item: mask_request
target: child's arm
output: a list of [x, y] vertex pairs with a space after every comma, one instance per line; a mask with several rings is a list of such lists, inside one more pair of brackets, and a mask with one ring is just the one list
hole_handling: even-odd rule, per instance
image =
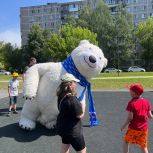
[[8, 94], [10, 98], [10, 86], [8, 86]]
[[151, 109], [148, 113], [148, 117], [149, 119], [153, 119], [153, 115]]
[[124, 130], [124, 129], [130, 122], [133, 118], [133, 113], [131, 112], [129, 112], [125, 122], [122, 126], [121, 129], [121, 131]]
[[10, 87], [11, 85], [9, 80], [8, 85], [8, 94], [10, 98]]

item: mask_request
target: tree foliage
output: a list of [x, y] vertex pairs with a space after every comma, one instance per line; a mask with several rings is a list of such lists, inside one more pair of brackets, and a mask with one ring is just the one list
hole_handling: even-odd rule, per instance
[[59, 33], [55, 34], [57, 33], [52, 34], [52, 36], [48, 42], [46, 49], [48, 51], [48, 55], [55, 61], [59, 61], [65, 59], [72, 51], [75, 47], [77, 47], [80, 41], [81, 40], [86, 39], [93, 43], [93, 44], [97, 44], [96, 38], [97, 36], [96, 34], [85, 28], [71, 26], [73, 25], [68, 25], [63, 26], [59, 31]]
[[103, 1], [100, 1], [96, 8], [94, 10], [89, 7], [85, 7], [81, 12], [80, 16], [77, 22], [77, 24], [83, 27], [85, 27], [92, 31], [92, 32], [97, 33], [97, 38], [99, 45], [103, 50], [105, 55], [108, 59], [110, 65], [118, 66], [117, 65], [117, 57], [116, 57], [118, 50], [121, 52], [122, 58], [120, 55], [120, 60], [123, 64], [131, 54], [131, 51], [133, 51], [133, 47], [132, 36], [132, 24], [129, 17], [123, 8], [122, 4], [119, 7], [116, 14], [113, 17], [108, 7]]
[[39, 62], [45, 62], [47, 60], [45, 56], [46, 54], [44, 48], [48, 39], [51, 37], [51, 32], [48, 30], [43, 30], [39, 25], [35, 24], [34, 24], [31, 29], [30, 33], [28, 35], [28, 40], [27, 45], [23, 47], [23, 51], [24, 53], [23, 58], [27, 61], [29, 61], [30, 57], [34, 57], [38, 59], [36, 60]]
[[153, 64], [153, 18], [149, 18], [144, 22], [139, 23], [136, 34], [137, 34], [137, 36], [139, 39], [139, 41], [141, 45], [143, 48], [143, 57], [145, 61], [147, 67], [150, 69], [152, 64]]
[[2, 62], [5, 68], [6, 69], [13, 72], [14, 71], [19, 70], [17, 71], [21, 71], [22, 67], [22, 53], [21, 49], [14, 47], [9, 43], [5, 43], [7, 44], [4, 44], [2, 48], [0, 50], [1, 50], [1, 54], [3, 57], [3, 58]]
[[4, 42], [0, 41], [0, 69], [3, 69], [4, 68], [4, 64], [3, 60], [4, 58], [2, 50], [3, 51]]
[[[131, 17], [126, 11], [122, 4], [120, 4], [117, 9], [117, 11], [116, 15], [113, 16], [114, 24], [113, 36], [112, 41], [112, 47], [114, 51], [114, 57], [116, 57], [117, 54], [119, 54], [121, 65], [125, 65], [123, 64], [128, 61], [132, 56], [134, 52], [134, 39], [133, 35], [134, 35], [133, 31], [134, 29]], [[114, 58], [115, 59], [117, 60], [117, 58]]]

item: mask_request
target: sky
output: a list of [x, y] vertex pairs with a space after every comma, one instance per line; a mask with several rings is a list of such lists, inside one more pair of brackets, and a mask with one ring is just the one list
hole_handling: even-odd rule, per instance
[[60, 1], [58, 0], [1, 0], [0, 5], [0, 41], [9, 42], [13, 45], [16, 45], [20, 47], [21, 45], [20, 27], [20, 7], [31, 6], [39, 5], [43, 5], [54, 1]]

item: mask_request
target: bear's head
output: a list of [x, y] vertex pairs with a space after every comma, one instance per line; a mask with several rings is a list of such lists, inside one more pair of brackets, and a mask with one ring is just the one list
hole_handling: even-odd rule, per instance
[[90, 43], [86, 40], [81, 40], [79, 46], [74, 49], [71, 54], [71, 56], [76, 67], [81, 74], [87, 79], [89, 79], [95, 76], [101, 72], [104, 67], [106, 67], [107, 63], [107, 59], [105, 58], [103, 53], [101, 49], [98, 47]]

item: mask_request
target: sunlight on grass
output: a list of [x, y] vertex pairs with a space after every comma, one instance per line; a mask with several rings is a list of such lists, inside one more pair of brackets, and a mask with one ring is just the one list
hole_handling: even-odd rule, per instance
[[[91, 80], [92, 88], [92, 89], [97, 90], [106, 90], [104, 89], [111, 90], [126, 89], [126, 85], [128, 85], [132, 83], [141, 83], [145, 88], [146, 89], [153, 89], [153, 78], [121, 78], [119, 77], [138, 76], [153, 76], [153, 72], [124, 72], [120, 73], [118, 77], [118, 73], [102, 73], [97, 76], [95, 80]], [[4, 75], [0, 75], [0, 81], [7, 81], [5, 82], [0, 82], [0, 89], [7, 89], [8, 85], [8, 81], [12, 78], [12, 76]], [[22, 89], [22, 83], [23, 85], [21, 74], [20, 77], [18, 79], [20, 82], [20, 89]], [[110, 78], [110, 77], [114, 77], [115, 78]], [[104, 79], [99, 79], [102, 78]], [[116, 79], [117, 78], [119, 79]]]
[[99, 80], [91, 80], [92, 86], [92, 88], [95, 90], [106, 89], [110, 90], [108, 89], [112, 90], [113, 88], [114, 90], [121, 89], [126, 89], [126, 86], [133, 83], [141, 83], [145, 88], [146, 89], [153, 89], [153, 78], [134, 78], [130, 79], [132, 78], [128, 79], [129, 78], [125, 79], [117, 79], [101, 80], [103, 79]]

